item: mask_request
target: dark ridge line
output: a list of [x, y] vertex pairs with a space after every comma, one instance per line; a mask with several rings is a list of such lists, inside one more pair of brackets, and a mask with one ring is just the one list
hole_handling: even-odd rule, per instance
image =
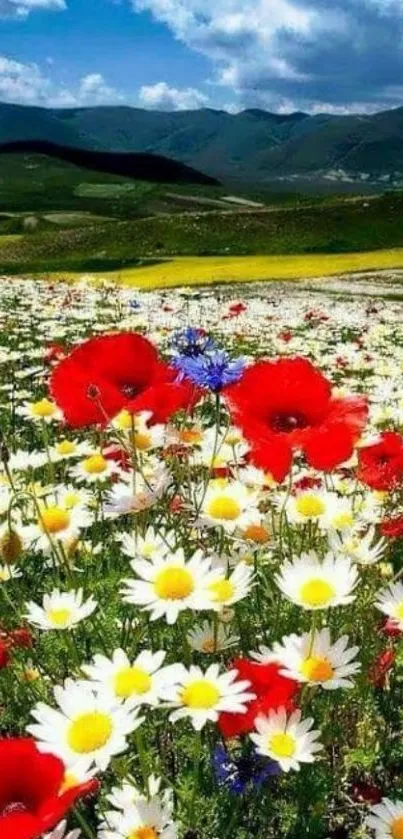
[[87, 169], [123, 176], [129, 178], [159, 183], [185, 183], [215, 186], [219, 185], [219, 181], [191, 167], [169, 158], [148, 153], [126, 153], [97, 151], [61, 145], [52, 142], [41, 140], [23, 140], [0, 144], [0, 154], [15, 153], [30, 153], [41, 154], [62, 160]]

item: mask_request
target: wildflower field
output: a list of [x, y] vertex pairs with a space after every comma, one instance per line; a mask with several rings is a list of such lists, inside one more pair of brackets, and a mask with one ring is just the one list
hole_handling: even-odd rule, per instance
[[0, 286], [1, 335], [0, 340], [0, 839], [335, 839], [403, 839], [403, 302], [318, 293], [270, 285], [242, 290], [216, 289], [143, 292], [107, 284], [3, 280]]

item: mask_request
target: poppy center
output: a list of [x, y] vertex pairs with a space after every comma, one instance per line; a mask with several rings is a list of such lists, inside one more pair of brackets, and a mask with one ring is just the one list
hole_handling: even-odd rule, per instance
[[182, 694], [182, 700], [183, 704], [190, 708], [202, 710], [207, 710], [214, 707], [220, 699], [220, 692], [214, 684], [206, 680], [196, 680], [185, 687]]
[[182, 600], [189, 596], [194, 591], [194, 584], [192, 576], [187, 570], [181, 567], [172, 567], [162, 570], [157, 576], [154, 585], [155, 591], [158, 597], [164, 600]]
[[403, 816], [400, 816], [392, 822], [391, 827], [391, 836], [395, 839], [403, 839]]
[[301, 588], [300, 595], [303, 603], [309, 607], [323, 607], [327, 606], [335, 595], [334, 587], [328, 581], [318, 578], [313, 578], [304, 583]]
[[269, 741], [269, 751], [275, 756], [279, 758], [288, 758], [292, 757], [295, 751], [295, 739], [289, 734], [280, 732], [272, 735]]
[[208, 506], [207, 512], [210, 517], [214, 519], [220, 519], [226, 521], [234, 521], [240, 516], [241, 510], [239, 503], [234, 499], [223, 495], [212, 500]]
[[303, 676], [310, 681], [317, 682], [322, 682], [330, 680], [333, 676], [334, 672], [333, 668], [328, 659], [318, 656], [310, 656], [303, 662], [300, 669]]
[[304, 415], [298, 412], [279, 412], [272, 415], [269, 420], [269, 424], [272, 429], [277, 432], [288, 433], [298, 429], [302, 429], [307, 427], [308, 423]]
[[140, 668], [134, 666], [123, 669], [115, 675], [115, 691], [118, 697], [124, 699], [128, 698], [134, 694], [141, 695], [147, 693], [150, 689], [152, 680], [149, 674]]
[[76, 718], [70, 725], [67, 734], [67, 741], [71, 750], [79, 754], [88, 754], [104, 747], [110, 738], [113, 730], [112, 722], [110, 716], [104, 713], [94, 711], [83, 714]]
[[26, 812], [29, 808], [22, 802], [19, 801], [15, 802], [11, 802], [5, 806], [3, 810], [0, 813], [0, 818], [4, 817], [18, 813], [22, 813]]

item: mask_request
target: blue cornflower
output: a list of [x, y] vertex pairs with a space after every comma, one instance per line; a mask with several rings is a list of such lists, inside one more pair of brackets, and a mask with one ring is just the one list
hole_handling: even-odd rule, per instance
[[174, 363], [180, 374], [180, 377], [186, 377], [192, 381], [197, 386], [216, 392], [220, 391], [225, 387], [236, 382], [241, 378], [245, 365], [244, 359], [238, 359], [232, 360], [228, 354], [223, 350], [218, 350], [194, 357], [180, 356], [176, 359]]
[[178, 331], [172, 336], [171, 343], [172, 348], [178, 352], [179, 356], [192, 357], [196, 357], [206, 352], [215, 348], [215, 341], [201, 330], [193, 327], [187, 327]]
[[216, 779], [218, 783], [223, 785], [236, 794], [242, 794], [249, 785], [259, 787], [271, 777], [280, 773], [280, 768], [278, 763], [268, 758], [264, 758], [253, 752], [249, 755], [232, 758], [224, 747], [220, 745], [215, 748], [212, 758], [213, 768]]
[[137, 300], [133, 299], [129, 301], [129, 307], [134, 310], [138, 310], [141, 306], [141, 305]]

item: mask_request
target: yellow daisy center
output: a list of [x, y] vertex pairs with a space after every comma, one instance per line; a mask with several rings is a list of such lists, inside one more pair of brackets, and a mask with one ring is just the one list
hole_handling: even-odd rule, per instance
[[147, 434], [146, 432], [136, 432], [133, 436], [133, 442], [135, 447], [140, 451], [145, 451], [149, 449], [152, 443], [152, 439], [151, 434]]
[[44, 398], [36, 402], [31, 405], [32, 414], [37, 417], [44, 418], [52, 416], [55, 412], [55, 405], [46, 398]]
[[115, 419], [114, 424], [119, 428], [123, 430], [128, 430], [132, 428], [133, 424], [133, 416], [126, 410], [122, 410]]
[[184, 429], [179, 436], [181, 442], [189, 444], [196, 444], [202, 441], [202, 433], [197, 430], [188, 429], [188, 430]]
[[58, 609], [52, 609], [47, 612], [47, 617], [50, 623], [57, 627], [61, 628], [65, 627], [69, 624], [71, 617], [72, 613], [70, 609], [66, 608], [60, 608]]
[[321, 682], [330, 680], [334, 674], [334, 670], [328, 659], [318, 656], [310, 656], [303, 662], [300, 669], [303, 676], [310, 681]]
[[130, 835], [127, 839], [158, 839], [158, 834], [155, 828], [151, 826], [142, 826], [135, 829]]
[[399, 604], [396, 609], [396, 616], [399, 620], [403, 620], [403, 602]]
[[403, 839], [403, 816], [400, 816], [392, 822], [391, 827], [391, 836], [395, 839]]
[[70, 523], [70, 516], [68, 512], [60, 507], [54, 506], [42, 510], [41, 515], [41, 522], [42, 528], [52, 534], [57, 534], [69, 527]]
[[282, 758], [290, 758], [294, 755], [296, 746], [295, 740], [289, 733], [279, 733], [272, 734], [269, 741], [269, 750], [275, 757]]
[[340, 513], [333, 518], [332, 523], [335, 528], [339, 530], [343, 529], [347, 527], [351, 527], [354, 521], [352, 513], [349, 511], [345, 511]]
[[258, 544], [264, 544], [268, 542], [270, 537], [269, 531], [265, 527], [261, 525], [254, 525], [252, 524], [247, 527], [243, 533], [243, 538], [252, 541]]
[[68, 440], [64, 440], [56, 445], [56, 452], [60, 455], [68, 455], [73, 453], [76, 449], [76, 445], [72, 442]]
[[0, 581], [3, 582], [8, 581], [11, 577], [11, 573], [9, 568], [2, 568], [4, 569], [0, 569]]
[[81, 715], [71, 722], [68, 730], [67, 737], [68, 744], [71, 750], [79, 754], [88, 754], [104, 747], [110, 738], [113, 728], [111, 717], [107, 714], [95, 711], [86, 713]]
[[100, 454], [96, 454], [89, 457], [84, 460], [82, 465], [84, 470], [89, 474], [100, 474], [105, 471], [107, 466], [107, 462], [104, 457]]
[[217, 602], [222, 603], [232, 598], [234, 594], [234, 587], [231, 581], [227, 579], [222, 579], [224, 580], [219, 580], [213, 583], [209, 586], [209, 590], [211, 593], [212, 599]]
[[134, 694], [141, 695], [147, 693], [151, 687], [152, 681], [150, 675], [145, 671], [137, 667], [134, 666], [123, 669], [115, 675], [115, 692], [118, 697], [124, 699], [128, 698]]
[[231, 497], [223, 495], [215, 498], [209, 503], [207, 510], [208, 515], [212, 518], [227, 521], [234, 521], [241, 515], [241, 507], [237, 501]]
[[221, 695], [216, 685], [206, 680], [200, 679], [188, 684], [183, 690], [181, 699], [184, 705], [190, 708], [197, 709], [209, 709], [214, 707], [219, 701]]
[[211, 654], [215, 652], [216, 650], [216, 646], [215, 642], [213, 638], [209, 638], [205, 640], [204, 640], [202, 644], [201, 645], [201, 651], [205, 653]]
[[159, 572], [155, 580], [154, 585], [155, 592], [160, 599], [167, 600], [182, 600], [189, 596], [194, 591], [194, 583], [192, 575], [185, 568], [173, 566]]
[[296, 499], [296, 511], [302, 516], [308, 518], [313, 518], [321, 516], [325, 511], [325, 504], [318, 496], [311, 494], [305, 494]]
[[64, 505], [67, 509], [71, 509], [73, 508], [79, 503], [80, 499], [78, 494], [72, 492], [67, 494], [66, 494], [63, 500]]
[[303, 604], [309, 607], [327, 607], [335, 595], [335, 589], [328, 581], [318, 578], [313, 578], [303, 584], [300, 591], [300, 596]]

